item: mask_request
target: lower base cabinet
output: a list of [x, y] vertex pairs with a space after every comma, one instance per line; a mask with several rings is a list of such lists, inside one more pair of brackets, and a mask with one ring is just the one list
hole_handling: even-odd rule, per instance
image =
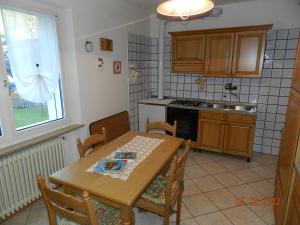
[[295, 182], [293, 186], [290, 203], [288, 209], [286, 224], [287, 225], [299, 225], [300, 223], [300, 179], [299, 175], [300, 174], [296, 175]]
[[223, 147], [224, 133], [224, 122], [222, 121], [207, 119], [201, 119], [203, 120], [199, 120], [198, 129], [198, 147], [209, 150], [219, 152], [221, 152]]
[[252, 150], [255, 132], [256, 115], [230, 113], [220, 112], [200, 112], [199, 114], [197, 148], [202, 149], [213, 151], [225, 153], [247, 157], [249, 161], [252, 156]]
[[250, 124], [233, 122], [230, 122], [225, 125], [225, 131], [224, 146], [223, 151], [230, 154], [238, 155], [248, 157], [252, 157], [252, 152], [253, 142], [255, 130], [255, 125]]

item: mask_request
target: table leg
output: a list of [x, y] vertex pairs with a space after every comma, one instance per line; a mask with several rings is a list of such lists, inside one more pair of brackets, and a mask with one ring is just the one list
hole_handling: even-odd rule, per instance
[[132, 207], [128, 206], [122, 206], [120, 209], [121, 218], [123, 222], [122, 224], [125, 225], [134, 225], [135, 223], [135, 218], [134, 214], [132, 210]]

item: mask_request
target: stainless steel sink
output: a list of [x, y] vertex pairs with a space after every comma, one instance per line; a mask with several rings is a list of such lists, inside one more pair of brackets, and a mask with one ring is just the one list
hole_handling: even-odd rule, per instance
[[234, 108], [234, 110], [247, 111], [249, 111], [247, 109], [248, 107], [247, 106], [235, 105]]
[[242, 111], [247, 111], [249, 112], [254, 110], [255, 112], [256, 108], [255, 107], [243, 105], [237, 105], [227, 104], [215, 103], [210, 106], [211, 107], [215, 109], [233, 110]]
[[225, 105], [221, 104], [215, 104], [217, 103], [213, 104], [213, 108], [216, 109], [224, 109], [225, 107]]

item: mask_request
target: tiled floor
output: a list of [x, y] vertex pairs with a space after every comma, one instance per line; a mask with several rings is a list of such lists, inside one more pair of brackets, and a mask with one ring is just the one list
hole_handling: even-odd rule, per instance
[[[268, 200], [272, 199], [274, 188], [274, 180], [277, 157], [263, 154], [255, 153], [251, 163], [247, 163], [245, 159], [227, 156], [203, 151], [202, 153], [194, 152], [190, 153], [187, 164], [185, 180], [185, 189], [182, 208], [182, 225], [270, 225], [275, 224], [274, 219], [273, 209]], [[32, 206], [24, 210], [10, 219], [5, 221], [3, 225], [48, 225], [47, 213], [42, 202], [40, 200]], [[135, 209], [136, 225], [162, 225], [162, 219], [154, 214], [148, 213], [139, 213]], [[173, 215], [172, 222], [176, 218]]]

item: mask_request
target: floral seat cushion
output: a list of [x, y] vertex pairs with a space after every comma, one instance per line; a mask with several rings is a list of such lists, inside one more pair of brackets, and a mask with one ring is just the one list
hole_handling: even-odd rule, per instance
[[[147, 189], [143, 194], [141, 198], [147, 201], [160, 205], [164, 205], [165, 203], [165, 194], [167, 182], [167, 177], [163, 176], [164, 175], [159, 175], [159, 176], [155, 178], [153, 182], [151, 183]], [[175, 193], [178, 187], [177, 182], [174, 182], [172, 186], [172, 195]]]
[[[123, 224], [121, 222], [120, 213], [119, 209], [112, 207], [97, 201], [93, 201], [93, 204], [95, 209], [98, 222], [99, 225], [119, 225]], [[59, 217], [58, 220], [58, 225], [81, 225], [67, 219], [63, 217]]]

